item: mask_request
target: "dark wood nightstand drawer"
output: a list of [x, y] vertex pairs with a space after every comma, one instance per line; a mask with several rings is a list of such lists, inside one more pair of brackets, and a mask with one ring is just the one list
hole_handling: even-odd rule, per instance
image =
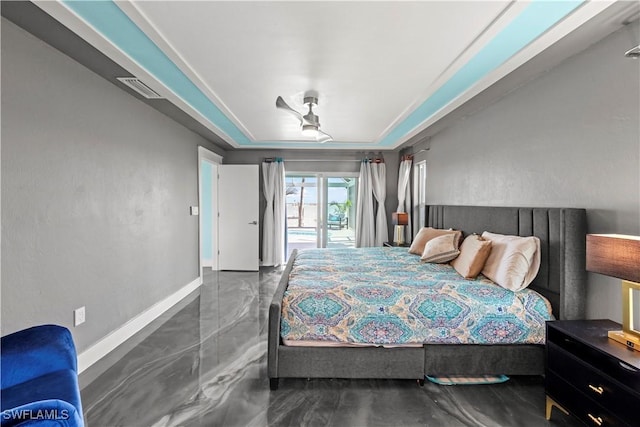
[[619, 426], [630, 427], [638, 424], [628, 424], [623, 421], [597, 403], [592, 400], [579, 391], [570, 384], [552, 372], [548, 372], [545, 379], [545, 385], [546, 393], [554, 399], [561, 402], [562, 406], [572, 414], [589, 426], [600, 427]]
[[545, 390], [547, 394], [547, 420], [551, 417], [553, 407], [564, 409], [590, 426], [607, 426], [613, 425], [640, 426], [640, 354], [629, 350], [623, 345], [607, 338], [608, 331], [620, 329], [620, 324], [604, 319], [596, 320], [563, 320], [547, 322], [546, 365]]
[[636, 399], [640, 398], [640, 371], [636, 368], [618, 360], [603, 352], [595, 349], [569, 336], [554, 328], [548, 328], [547, 344], [553, 344], [571, 354], [576, 358], [591, 366], [595, 367], [605, 375], [609, 376], [637, 393]]
[[638, 410], [637, 406], [638, 396], [634, 397], [634, 392], [626, 387], [613, 381], [600, 373], [592, 366], [587, 364], [564, 349], [551, 342], [547, 342], [548, 369], [556, 375], [571, 384], [579, 391], [595, 402], [604, 407], [628, 423], [638, 419]]

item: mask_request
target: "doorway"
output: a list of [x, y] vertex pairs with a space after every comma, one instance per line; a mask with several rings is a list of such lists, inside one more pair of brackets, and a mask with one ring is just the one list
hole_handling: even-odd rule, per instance
[[357, 194], [358, 174], [302, 173], [293, 173], [286, 173], [286, 235], [287, 259], [294, 249], [355, 247], [355, 218]]
[[200, 266], [200, 275], [202, 278], [202, 269], [205, 267], [210, 267], [214, 270], [218, 270], [218, 261], [217, 257], [218, 249], [218, 238], [217, 234], [218, 224], [218, 208], [217, 204], [218, 188], [217, 181], [218, 169], [222, 162], [222, 157], [201, 146], [198, 149], [198, 194], [200, 211], [199, 214], [199, 234], [200, 246], [199, 250]]
[[[191, 215], [199, 215], [199, 246], [200, 274], [202, 278], [203, 267], [210, 267], [214, 270], [257, 271], [259, 266], [259, 223], [259, 190], [258, 165], [222, 165], [222, 157], [203, 147], [198, 147], [198, 198], [199, 212]], [[239, 193], [244, 196], [239, 198]]]

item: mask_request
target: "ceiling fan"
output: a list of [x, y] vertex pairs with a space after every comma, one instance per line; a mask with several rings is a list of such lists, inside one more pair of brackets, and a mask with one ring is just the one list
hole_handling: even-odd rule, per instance
[[318, 102], [318, 98], [314, 96], [305, 96], [303, 99], [304, 105], [308, 105], [309, 110], [307, 114], [303, 116], [302, 114], [292, 108], [285, 102], [281, 96], [278, 96], [276, 100], [276, 107], [287, 111], [295, 116], [299, 120], [303, 136], [315, 137], [317, 142], [324, 143], [334, 139], [328, 134], [320, 130], [319, 116], [315, 115], [312, 110], [313, 106], [317, 106]]

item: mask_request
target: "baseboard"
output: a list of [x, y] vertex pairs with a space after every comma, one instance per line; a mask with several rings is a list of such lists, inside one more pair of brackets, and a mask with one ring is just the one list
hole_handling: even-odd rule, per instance
[[213, 259], [202, 259], [202, 267], [213, 267]]
[[175, 315], [199, 298], [201, 287], [198, 287], [192, 292], [150, 323], [120, 345], [97, 361], [78, 375], [78, 382], [81, 390], [93, 383], [97, 378], [121, 360], [126, 355], [145, 340], [153, 334]]
[[202, 283], [202, 278], [198, 277], [182, 288], [152, 306], [117, 329], [111, 332], [86, 350], [78, 355], [78, 373], [81, 373], [105, 356], [134, 335], [192, 292], [198, 288]]

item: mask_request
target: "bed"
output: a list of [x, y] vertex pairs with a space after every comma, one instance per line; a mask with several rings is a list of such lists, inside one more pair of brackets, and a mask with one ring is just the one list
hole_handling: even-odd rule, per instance
[[[284, 345], [282, 325], [287, 329], [287, 322], [282, 318], [283, 302], [297, 255], [295, 251], [290, 258], [275, 293], [269, 310], [268, 371], [271, 389], [277, 389], [279, 378], [376, 378], [424, 380], [424, 375], [480, 375], [487, 374], [526, 375], [541, 375], [544, 371], [544, 346], [539, 339], [534, 343], [502, 344], [476, 344], [472, 339], [465, 342], [443, 342], [401, 347], [365, 346], [341, 347], [298, 346]], [[586, 211], [582, 209], [564, 208], [523, 208], [433, 205], [427, 208], [427, 226], [444, 229], [449, 228], [460, 230], [466, 235], [488, 231], [501, 234], [539, 237], [541, 264], [537, 276], [528, 288], [542, 295], [550, 302], [554, 317], [560, 319], [578, 319], [584, 317], [586, 269], [585, 264]], [[349, 281], [349, 271], [332, 273], [341, 274]], [[400, 248], [386, 248], [390, 254]]]

